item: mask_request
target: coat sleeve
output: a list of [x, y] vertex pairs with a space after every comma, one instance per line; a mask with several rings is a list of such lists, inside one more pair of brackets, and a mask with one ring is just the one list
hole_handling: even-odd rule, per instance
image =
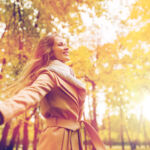
[[52, 72], [48, 71], [45, 71], [40, 74], [39, 75], [35, 81], [29, 86], [26, 87], [19, 92], [19, 93], [12, 97], [4, 101], [0, 101], [0, 124], [6, 123], [7, 122], [14, 117], [15, 117], [27, 110], [27, 109], [31, 107], [35, 107], [43, 98], [53, 87], [54, 89], [55, 83], [54, 75]]

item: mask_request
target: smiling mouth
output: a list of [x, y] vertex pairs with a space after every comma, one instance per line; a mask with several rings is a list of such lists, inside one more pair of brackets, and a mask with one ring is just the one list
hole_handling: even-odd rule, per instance
[[69, 55], [69, 53], [67, 52], [63, 52], [64, 55]]

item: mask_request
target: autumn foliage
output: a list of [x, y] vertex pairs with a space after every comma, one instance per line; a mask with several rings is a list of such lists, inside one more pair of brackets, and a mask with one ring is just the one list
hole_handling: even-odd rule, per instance
[[[2, 90], [16, 80], [26, 62], [30, 59], [40, 37], [50, 32], [57, 32], [67, 39], [70, 49], [70, 56], [71, 60], [68, 63], [73, 69], [77, 77], [81, 79], [86, 84], [87, 92], [87, 96], [84, 117], [95, 127], [105, 144], [111, 147], [115, 145], [121, 145], [123, 150], [125, 149], [125, 145], [129, 145], [132, 150], [141, 145], [150, 146], [150, 126], [150, 118], [147, 117], [150, 112], [147, 108], [149, 104], [150, 94], [150, 33], [149, 35], [150, 24], [149, 20], [150, 16], [150, 1], [146, 0], [136, 0], [132, 5], [129, 16], [125, 19], [119, 20], [119, 24], [123, 29], [115, 34], [117, 38], [103, 44], [99, 41], [104, 37], [98, 33], [101, 29], [101, 22], [93, 23], [90, 29], [82, 18], [82, 13], [87, 13], [92, 18], [106, 17], [105, 20], [111, 20], [111, 16], [107, 18], [107, 7], [104, 7], [107, 1], [87, 0], [55, 0], [46, 0], [42, 1], [38, 0], [5, 0], [0, 2], [0, 100], [5, 100], [5, 96]], [[39, 112], [39, 108], [29, 111], [15, 119], [8, 123], [0, 127], [1, 138], [0, 145], [0, 150], [3, 150], [5, 146], [18, 149], [20, 145], [23, 145], [23, 150], [30, 148], [36, 150], [37, 143], [39, 134], [44, 127], [43, 120]], [[89, 146], [90, 142], [87, 140], [85, 143]], [[105, 106], [105, 110], [102, 118], [102, 112]], [[85, 36], [88, 31], [90, 36]]]

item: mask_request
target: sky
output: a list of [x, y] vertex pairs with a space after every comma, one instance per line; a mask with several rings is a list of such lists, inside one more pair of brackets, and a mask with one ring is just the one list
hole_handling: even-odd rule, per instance
[[[107, 0], [106, 2], [102, 3], [103, 6], [107, 11], [103, 13], [101, 17], [96, 17], [94, 10], [87, 9], [85, 6], [85, 10], [87, 10], [81, 15], [82, 17], [82, 19], [87, 29], [85, 32], [75, 36], [73, 40], [81, 38], [81, 40], [79, 41], [83, 41], [83, 44], [89, 45], [87, 46], [91, 48], [93, 47], [93, 43], [94, 41], [95, 45], [99, 44], [102, 45], [106, 43], [111, 43], [115, 40], [116, 40], [118, 35], [128, 34], [128, 28], [122, 25], [121, 22], [121, 21], [125, 21], [130, 14], [130, 10], [132, 9], [132, 5], [137, 1], [135, 0]], [[86, 12], [90, 12], [90, 17], [89, 14], [89, 13]], [[87, 39], [91, 39], [87, 41]], [[84, 38], [85, 36], [86, 38], [86, 39]], [[91, 16], [92, 13], [92, 18]]]
[[[126, 20], [130, 14], [131, 8], [132, 10], [132, 5], [137, 1], [135, 0], [107, 0], [103, 2], [102, 1], [103, 8], [107, 10], [106, 11], [102, 13], [101, 17], [97, 17], [95, 13], [94, 8], [90, 9], [85, 5], [84, 5], [79, 9], [82, 10], [81, 16], [83, 23], [86, 28], [86, 30], [79, 34], [73, 35], [72, 36], [67, 27], [68, 25], [64, 23], [61, 25], [56, 17], [54, 24], [58, 27], [59, 32], [67, 36], [65, 37], [69, 37], [71, 46], [74, 50], [75, 49], [81, 45], [85, 45], [93, 50], [97, 44], [98, 44], [102, 45], [106, 43], [111, 43], [115, 40], [117, 39], [118, 35], [128, 34], [129, 30], [129, 29], [121, 23], [121, 22]], [[78, 26], [79, 29], [82, 26]], [[66, 26], [66, 28], [63, 27]], [[76, 14], [71, 14], [74, 15]]]

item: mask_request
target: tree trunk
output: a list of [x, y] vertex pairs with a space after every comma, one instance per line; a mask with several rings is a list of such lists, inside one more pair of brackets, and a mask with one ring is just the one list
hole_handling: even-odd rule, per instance
[[[94, 81], [90, 79], [86, 76], [85, 77], [85, 81], [87, 81], [91, 83], [92, 87], [92, 91], [93, 95], [92, 94], [93, 102], [92, 104], [93, 108], [93, 116], [91, 117], [93, 117], [91, 121], [92, 126], [97, 130], [95, 131], [98, 131], [98, 127], [97, 120], [96, 110], [97, 106], [95, 93], [96, 85]], [[97, 150], [93, 147], [95, 146], [92, 146], [92, 150]]]
[[34, 129], [34, 133], [33, 146], [33, 150], [36, 150], [37, 144], [37, 142], [38, 138], [37, 140], [39, 129], [39, 119], [38, 112], [36, 112], [34, 117], [35, 117]]
[[109, 130], [108, 134], [109, 138], [109, 142], [110, 150], [112, 148], [111, 137], [111, 126], [110, 113], [108, 111], [108, 132]]
[[19, 133], [17, 136], [16, 146], [16, 150], [19, 150], [20, 138]]
[[131, 150], [135, 150], [136, 148], [136, 143], [130, 140], [132, 139], [130, 137], [127, 129], [125, 125], [124, 127], [125, 131], [130, 145]]
[[0, 150], [3, 150], [7, 148], [7, 138], [10, 126], [10, 125], [9, 121], [8, 123], [6, 123], [2, 133], [2, 137], [0, 143]]
[[20, 121], [19, 123], [13, 130], [13, 132], [11, 140], [9, 146], [6, 148], [9, 150], [13, 150], [13, 148], [15, 144], [16, 138], [19, 132], [20, 125]]
[[97, 132], [98, 130], [97, 118], [96, 111], [96, 99], [93, 95], [93, 117], [92, 124], [93, 126], [96, 130]]
[[144, 118], [143, 121], [143, 129], [145, 140], [145, 148], [147, 148], [149, 144], [149, 141], [148, 136], [146, 130], [146, 125], [145, 127], [146, 122]]
[[[94, 94], [95, 88], [95, 86], [93, 86], [93, 117], [92, 124], [93, 126], [96, 130], [97, 132], [98, 130], [97, 118], [96, 111], [96, 98]], [[93, 145], [92, 150], [96, 150], [94, 146]]]
[[27, 117], [27, 114], [25, 113], [26, 118], [24, 124], [24, 128], [23, 133], [24, 131], [23, 140], [23, 150], [28, 150], [29, 144], [28, 131], [28, 122], [31, 118], [34, 114], [35, 115], [37, 108], [38, 107], [35, 107], [31, 114]]
[[121, 140], [122, 150], [124, 150], [124, 134], [123, 121], [123, 112], [120, 106], [120, 134]]
[[28, 123], [26, 122], [24, 122], [24, 126], [23, 135], [24, 133], [23, 138], [23, 150], [28, 150], [29, 143], [28, 136]]
[[[87, 138], [86, 131], [84, 127], [83, 131], [84, 129], [84, 140], [85, 150], [87, 150], [88, 141]], [[85, 119], [85, 113], [83, 113], [84, 121]]]

